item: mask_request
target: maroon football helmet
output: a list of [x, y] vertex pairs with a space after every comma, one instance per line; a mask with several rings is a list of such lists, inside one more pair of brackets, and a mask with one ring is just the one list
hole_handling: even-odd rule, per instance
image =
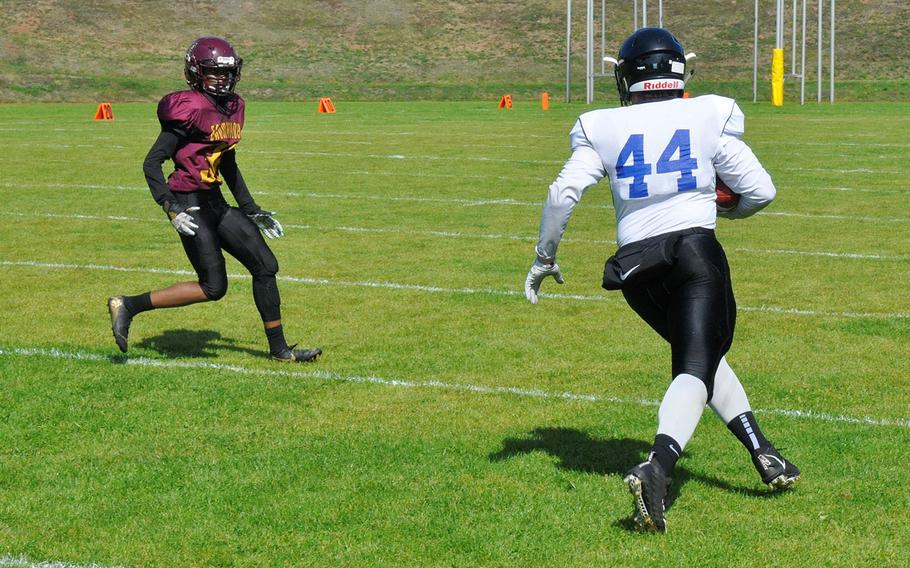
[[223, 96], [232, 93], [236, 84], [240, 80], [242, 63], [242, 59], [238, 57], [232, 45], [224, 38], [213, 36], [206, 36], [195, 40], [187, 50], [185, 58], [185, 74], [186, 82], [192, 89], [215, 96]]

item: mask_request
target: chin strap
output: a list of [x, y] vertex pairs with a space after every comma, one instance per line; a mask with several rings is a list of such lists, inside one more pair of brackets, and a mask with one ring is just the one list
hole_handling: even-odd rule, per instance
[[229, 115], [230, 111], [228, 108], [229, 99], [228, 95], [221, 96], [215, 95], [209, 92], [203, 87], [198, 90], [205, 96], [205, 97], [211, 101], [222, 114]]
[[685, 55], [686, 64], [683, 79], [684, 83], [688, 83], [689, 78], [695, 74], [695, 60], [697, 56], [693, 51]]
[[613, 65], [613, 71], [619, 95], [620, 102], [622, 106], [627, 106], [630, 102], [628, 88], [623, 83], [623, 81], [618, 72], [619, 64], [618, 60], [609, 56], [603, 57], [603, 61]]

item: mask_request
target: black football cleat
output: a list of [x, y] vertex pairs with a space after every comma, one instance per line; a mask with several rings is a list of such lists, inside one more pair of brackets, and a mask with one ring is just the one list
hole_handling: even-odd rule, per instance
[[322, 353], [321, 349], [317, 348], [307, 349], [297, 349], [295, 344], [278, 353], [272, 353], [269, 357], [271, 360], [290, 363], [309, 362], [315, 361]]
[[132, 317], [128, 312], [125, 306], [122, 296], [115, 296], [108, 299], [108, 305], [113, 335], [120, 351], [126, 353], [128, 348], [128, 338]]
[[657, 462], [646, 461], [636, 466], [630, 470], [624, 479], [633, 497], [635, 527], [644, 532], [666, 532], [665, 511], [665, 501], [671, 481]]
[[754, 451], [752, 457], [753, 464], [761, 477], [763, 483], [767, 484], [772, 490], [784, 490], [790, 487], [800, 479], [801, 470], [781, 456], [772, 444]]

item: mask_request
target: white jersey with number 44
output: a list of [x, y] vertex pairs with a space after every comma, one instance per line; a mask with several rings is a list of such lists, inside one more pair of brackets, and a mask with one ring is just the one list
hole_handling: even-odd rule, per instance
[[596, 110], [581, 115], [570, 133], [571, 156], [550, 188], [543, 214], [537, 251], [542, 258], [553, 259], [572, 210], [586, 189], [605, 177], [609, 178], [616, 213], [618, 245], [622, 245], [668, 232], [694, 227], [714, 228], [716, 223], [715, 176], [719, 175], [733, 191], [741, 195], [739, 206], [723, 216], [731, 218], [747, 217], [767, 205], [775, 196], [775, 188], [769, 176], [748, 146], [740, 140], [744, 130], [744, 115], [733, 99], [712, 95], [688, 99], [678, 98], [617, 108]]

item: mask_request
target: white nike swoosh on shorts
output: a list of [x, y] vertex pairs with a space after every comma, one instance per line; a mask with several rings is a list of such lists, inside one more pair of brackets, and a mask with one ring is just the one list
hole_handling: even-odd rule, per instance
[[631, 268], [627, 271], [623, 273], [620, 274], [620, 280], [623, 281], [635, 270], [639, 267], [640, 267], [640, 264]]

